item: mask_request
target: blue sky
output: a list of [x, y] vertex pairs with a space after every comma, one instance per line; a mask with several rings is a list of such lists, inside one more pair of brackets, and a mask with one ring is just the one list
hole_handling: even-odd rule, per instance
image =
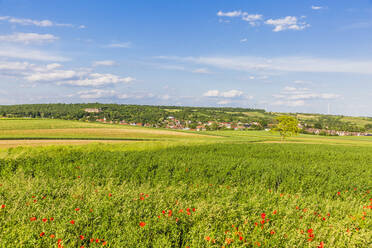
[[329, 105], [331, 114], [372, 116], [372, 0], [349, 1], [291, 0], [213, 0], [109, 1], [83, 0], [79, 1], [0, 0], [0, 104], [71, 102], [101, 102], [108, 103], [205, 106], [224, 106], [264, 108], [270, 111], [327, 113]]

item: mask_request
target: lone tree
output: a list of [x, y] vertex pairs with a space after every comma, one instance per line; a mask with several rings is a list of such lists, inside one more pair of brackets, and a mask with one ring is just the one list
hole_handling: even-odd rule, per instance
[[274, 129], [274, 131], [278, 131], [280, 133], [281, 137], [282, 141], [283, 140], [287, 137], [298, 134], [300, 130], [298, 126], [299, 122], [298, 121], [295, 117], [291, 116], [287, 116], [283, 115], [276, 118], [278, 122], [277, 126]]

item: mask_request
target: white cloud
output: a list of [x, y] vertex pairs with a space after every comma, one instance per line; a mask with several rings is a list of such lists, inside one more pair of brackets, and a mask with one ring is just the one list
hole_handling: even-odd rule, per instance
[[65, 84], [77, 86], [101, 86], [111, 84], [125, 83], [129, 83], [135, 80], [134, 78], [130, 77], [122, 77], [115, 75], [111, 74], [91, 73], [89, 75], [83, 78], [76, 79], [72, 80], [62, 81], [58, 83], [63, 84]]
[[306, 88], [298, 88], [287, 86], [280, 92], [280, 94], [273, 95], [273, 97], [280, 100], [275, 101], [271, 104], [274, 105], [281, 105], [294, 107], [307, 105], [306, 104], [306, 100], [328, 100], [340, 98], [341, 96], [337, 94], [331, 93], [319, 93], [315, 92], [310, 89]]
[[122, 43], [112, 43], [108, 45], [107, 46], [107, 47], [112, 48], [130, 48], [131, 46], [131, 42], [124, 42]]
[[112, 66], [116, 64], [115, 61], [109, 60], [103, 60], [101, 61], [97, 61], [93, 62], [93, 66]]
[[192, 71], [193, 73], [202, 74], [210, 74], [211, 73], [208, 69], [204, 68], [199, 68], [197, 69], [196, 69]]
[[217, 104], [221, 105], [225, 105], [231, 103], [231, 101], [227, 100], [220, 100], [222, 101], [218, 101]]
[[207, 91], [207, 92], [203, 94], [203, 96], [210, 97], [218, 97], [220, 93], [219, 92], [218, 90], [211, 90]]
[[217, 14], [217, 16], [224, 17], [238, 17], [242, 15], [242, 12], [240, 10], [238, 11], [225, 12], [219, 11]]
[[220, 96], [227, 98], [232, 98], [239, 97], [243, 95], [243, 92], [238, 90], [229, 90], [231, 91], [222, 92], [221, 91]]
[[248, 39], [246, 38], [244, 38], [239, 41], [242, 43], [244, 43], [248, 41]]
[[[36, 20], [24, 18], [19, 18], [7, 16], [0, 16], [0, 21], [6, 21], [12, 24], [16, 24], [26, 26], [30, 26], [47, 27], [51, 27], [55, 26], [60, 27], [75, 27], [75, 25], [71, 24], [58, 23], [48, 20]], [[80, 28], [85, 28], [84, 24], [77, 27]]]
[[49, 70], [52, 70], [62, 67], [62, 65], [57, 63], [51, 63], [53, 64], [49, 64], [45, 67]]
[[29, 33], [12, 33], [14, 34], [6, 35], [0, 35], [0, 41], [13, 42], [28, 44], [33, 43], [39, 43], [52, 42], [58, 40], [59, 38], [51, 34], [47, 34]]
[[314, 4], [311, 8], [311, 9], [316, 10], [320, 10], [324, 8], [325, 7], [319, 6], [314, 6]]
[[259, 24], [258, 20], [259, 21], [263, 19], [263, 15], [257, 14], [249, 15], [251, 14], [245, 14], [247, 15], [243, 15], [242, 20], [249, 22], [249, 23], [251, 26], [255, 26]]
[[305, 105], [305, 101], [301, 100], [296, 100], [298, 101], [276, 101], [272, 103], [272, 105], [277, 106], [281, 106], [296, 107], [303, 106]]
[[14, 47], [0, 47], [0, 57], [20, 59], [34, 60], [41, 61], [60, 61], [60, 62], [69, 60], [68, 58], [57, 55], [51, 54], [45, 51], [36, 50], [32, 49], [25, 49]]
[[321, 58], [311, 57], [278, 57], [274, 58], [252, 57], [241, 56], [229, 57], [171, 57], [161, 56], [157, 59], [180, 61], [181, 62], [187, 62], [200, 65], [209, 66], [213, 66], [218, 68], [250, 72], [255, 71], [268, 71], [291, 72], [316, 72], [339, 73], [372, 74], [372, 60], [366, 60], [338, 59]]
[[92, 89], [94, 90], [80, 91], [78, 93], [79, 97], [83, 99], [91, 99], [106, 98], [116, 96], [116, 92], [113, 90], [108, 90], [96, 89]]
[[208, 97], [217, 97], [230, 98], [234, 98], [241, 97], [243, 94], [243, 92], [238, 90], [232, 90], [224, 92], [221, 92], [217, 90], [209, 90], [203, 94], [203, 96]]
[[54, 81], [67, 80], [84, 76], [87, 73], [73, 70], [51, 70], [53, 71], [39, 72], [35, 72], [26, 77], [27, 80], [33, 82], [52, 81]]
[[[86, 90], [77, 92], [77, 96], [82, 99], [114, 99], [119, 100], [138, 99], [136, 100], [143, 99], [148, 99], [156, 97], [156, 95], [155, 95], [151, 93], [138, 92], [124, 93], [116, 92], [115, 90], [97, 89], [94, 89], [90, 90]], [[158, 99], [167, 100], [170, 98], [168, 95], [163, 95], [161, 96], [157, 96], [157, 97]]]
[[[227, 17], [231, 18], [236, 17], [241, 17], [242, 20], [249, 22], [249, 23], [251, 26], [255, 26], [259, 24], [258, 20], [259, 21], [261, 21], [263, 19], [263, 15], [257, 14], [248, 14], [247, 12], [243, 12], [240, 10], [234, 10], [236, 11], [225, 12], [219, 11], [217, 14], [217, 16], [222, 17]], [[220, 21], [221, 23], [221, 20]], [[223, 20], [222, 21], [223, 23]]]
[[159, 98], [163, 100], [169, 100], [171, 98], [170, 95], [166, 94], [165, 95], [161, 95]]
[[25, 80], [34, 83], [43, 82], [72, 85], [77, 86], [87, 86], [96, 87], [113, 84], [125, 83], [129, 83], [135, 80], [133, 77], [123, 77], [111, 74], [104, 74], [93, 72], [89, 68], [85, 69], [83, 68], [71, 70], [60, 69], [61, 65], [57, 63], [53, 63], [45, 65], [38, 65], [25, 62], [20, 62], [0, 61], [0, 74], [3, 76], [13, 77]]
[[269, 25], [273, 25], [274, 27], [273, 31], [276, 32], [278, 32], [286, 30], [302, 30], [308, 27], [310, 27], [310, 25], [305, 22], [302, 21], [302, 22], [298, 20], [298, 18], [294, 16], [285, 16], [287, 17], [276, 19], [270, 19], [265, 21], [265, 24]]

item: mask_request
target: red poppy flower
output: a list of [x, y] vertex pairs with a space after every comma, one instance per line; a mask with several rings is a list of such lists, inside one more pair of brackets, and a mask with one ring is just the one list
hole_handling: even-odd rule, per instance
[[270, 232], [271, 235], [275, 234], [275, 232], [276, 231], [272, 230]]
[[92, 237], [90, 240], [91, 244], [94, 240]]
[[102, 243], [102, 246], [104, 246], [108, 243], [106, 241]]
[[107, 195], [110, 197], [113, 195], [110, 193]]
[[54, 221], [54, 218], [52, 217], [51, 216], [50, 221]]
[[181, 209], [180, 208], [179, 213], [182, 213], [183, 211], [183, 209]]
[[85, 237], [82, 235], [79, 236], [80, 240], [84, 240]]
[[273, 213], [274, 215], [277, 214], [277, 210], [274, 210]]
[[36, 221], [37, 218], [36, 217], [32, 217], [31, 216], [30, 221]]
[[44, 223], [47, 222], [48, 219], [44, 218], [42, 220]]
[[342, 193], [338, 192], [336, 193], [339, 195]]
[[197, 210], [194, 208], [191, 210], [194, 212]]
[[101, 241], [98, 239], [97, 238], [95, 242], [98, 243]]
[[172, 210], [170, 210], [169, 209], [168, 214], [169, 217], [172, 216]]
[[147, 224], [145, 222], [141, 222], [139, 223], [140, 227], [143, 227]]
[[256, 227], [258, 224], [257, 222], [254, 223]]
[[35, 196], [32, 196], [32, 198], [35, 198]]
[[319, 246], [317, 247], [320, 248], [324, 248], [324, 244], [323, 241], [321, 241]]
[[241, 237], [240, 235], [239, 240], [242, 241], [243, 239], [242, 235]]
[[51, 233], [50, 238], [55, 238], [55, 236], [56, 235], [52, 234]]
[[190, 212], [190, 208], [187, 208], [186, 211], [189, 212]]
[[76, 223], [74, 222], [76, 221], [72, 220], [69, 222], [73, 225]]
[[162, 214], [165, 214], [165, 210], [164, 211], [163, 209]]
[[205, 239], [206, 241], [210, 241], [210, 237], [208, 236], [206, 236]]
[[41, 234], [40, 232], [40, 237], [44, 236], [45, 234], [43, 231]]
[[1, 208], [4, 209], [5, 207], [4, 203], [2, 206], [1, 204]]
[[79, 208], [75, 208], [75, 211], [79, 211], [81, 209]]
[[145, 198], [141, 196], [140, 199], [140, 200], [144, 200]]
[[309, 233], [313, 233], [313, 229], [308, 229], [307, 232]]
[[264, 224], [265, 222], [265, 220], [263, 220], [262, 219], [261, 224]]
[[265, 219], [266, 215], [265, 213], [262, 213], [261, 216], [262, 219]]

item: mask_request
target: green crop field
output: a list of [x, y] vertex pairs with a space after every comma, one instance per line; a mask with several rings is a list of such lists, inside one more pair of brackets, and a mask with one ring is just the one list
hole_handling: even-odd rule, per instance
[[[372, 194], [372, 137], [323, 137], [308, 135], [300, 135], [281, 142], [278, 134], [262, 131], [175, 132], [167, 130], [55, 120], [9, 120], [0, 120], [0, 167], [0, 247], [191, 247], [370, 247], [372, 243]], [[79, 141], [90, 140], [95, 144], [73, 143]], [[41, 141], [50, 142], [51, 146], [42, 146]], [[24, 146], [31, 139], [36, 142]]]

